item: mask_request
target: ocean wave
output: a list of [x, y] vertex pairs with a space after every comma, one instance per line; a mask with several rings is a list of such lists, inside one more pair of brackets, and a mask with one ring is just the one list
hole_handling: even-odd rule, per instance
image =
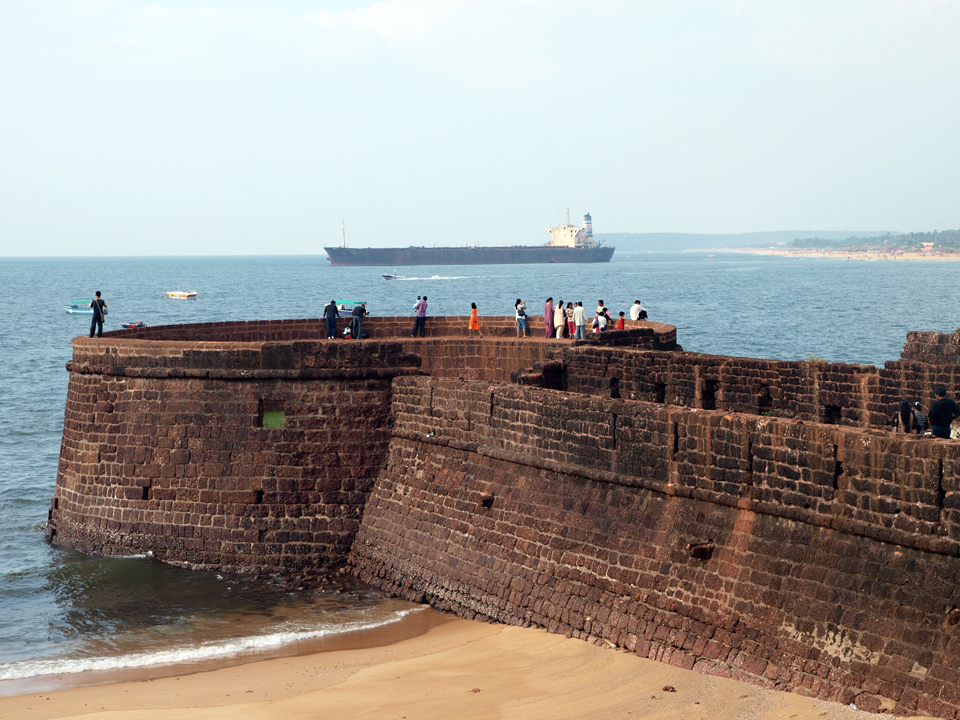
[[434, 275], [429, 277], [403, 277], [398, 279], [413, 281], [438, 280], [449, 280], [470, 279], [471, 276], [444, 276]]
[[289, 630], [207, 643], [193, 646], [115, 656], [29, 660], [0, 665], [0, 681], [17, 680], [42, 676], [151, 667], [176, 664], [184, 664], [266, 650], [298, 642], [318, 639], [324, 637], [386, 626], [398, 622], [411, 613], [421, 611], [422, 607], [395, 611], [391, 616], [375, 621], [355, 621], [306, 630]]

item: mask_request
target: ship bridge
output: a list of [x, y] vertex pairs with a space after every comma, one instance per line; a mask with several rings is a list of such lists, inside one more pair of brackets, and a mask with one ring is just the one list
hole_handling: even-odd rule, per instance
[[582, 228], [569, 224], [569, 211], [566, 223], [545, 230], [551, 235], [551, 240], [548, 245], [554, 247], [589, 248], [597, 247], [592, 231], [592, 219], [589, 213], [584, 215], [584, 220]]

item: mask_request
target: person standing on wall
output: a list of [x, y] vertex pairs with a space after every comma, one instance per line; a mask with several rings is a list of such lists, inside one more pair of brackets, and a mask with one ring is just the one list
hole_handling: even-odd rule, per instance
[[931, 434], [937, 437], [946, 439], [950, 438], [950, 427], [953, 420], [960, 416], [960, 408], [955, 401], [946, 397], [946, 387], [938, 386], [935, 390], [936, 400], [932, 403], [928, 414], [931, 430]]
[[413, 328], [412, 337], [416, 337], [419, 329], [420, 337], [425, 337], [425, 322], [427, 307], [427, 296], [424, 295], [417, 303], [415, 307], [415, 323]]
[[353, 307], [351, 323], [351, 334], [354, 339], [362, 339], [363, 333], [363, 327], [364, 317], [366, 314], [365, 303], [359, 303]]
[[916, 431], [918, 435], [923, 435], [928, 423], [928, 418], [927, 414], [923, 412], [921, 404], [915, 401], [913, 411], [913, 427]]
[[526, 304], [522, 299], [518, 298], [515, 304], [515, 313], [518, 338], [526, 336], [528, 332], [527, 322], [525, 308], [526, 310]]
[[564, 305], [561, 299], [554, 308], [553, 315], [553, 324], [556, 338], [562, 340], [566, 326], [564, 311]]
[[553, 298], [549, 297], [546, 301], [544, 307], [545, 337], [549, 339], [553, 337]]
[[586, 334], [585, 330], [586, 324], [586, 312], [583, 308], [582, 302], [578, 302], [573, 312], [573, 318], [575, 326], [575, 331], [574, 340], [586, 340]]
[[468, 327], [470, 336], [472, 337], [474, 332], [475, 330], [481, 339], [483, 336], [480, 327], [477, 307], [475, 302], [471, 302], [471, 313]]
[[96, 330], [97, 337], [102, 337], [104, 319], [107, 312], [107, 303], [101, 297], [101, 291], [97, 290], [95, 294], [95, 299], [91, 301], [90, 306], [93, 310], [93, 317], [91, 322], [90, 337], [93, 338]]
[[337, 334], [337, 320], [339, 316], [339, 312], [335, 301], [331, 300], [329, 304], [324, 307], [323, 316], [326, 322], [326, 327], [327, 339], [335, 339]]

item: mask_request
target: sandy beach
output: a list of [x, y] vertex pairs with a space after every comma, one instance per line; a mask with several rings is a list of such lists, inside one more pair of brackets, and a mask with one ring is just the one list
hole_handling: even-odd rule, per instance
[[883, 260], [892, 261], [935, 260], [952, 261], [960, 260], [960, 253], [934, 251], [924, 252], [910, 251], [906, 252], [868, 251], [849, 251], [771, 248], [742, 248], [725, 250], [721, 252], [746, 253], [760, 255], [803, 258], [836, 259], [845, 259], [879, 261]]
[[240, 717], [253, 720], [349, 718], [403, 719], [454, 718], [581, 718], [697, 720], [818, 718], [824, 720], [853, 720], [877, 716], [845, 706], [694, 673], [638, 657], [625, 651], [605, 648], [539, 630], [450, 619], [418, 636], [385, 646], [327, 652], [255, 662], [239, 666], [160, 679], [33, 693], [0, 699], [0, 719], [33, 720], [49, 719], [214, 720]]

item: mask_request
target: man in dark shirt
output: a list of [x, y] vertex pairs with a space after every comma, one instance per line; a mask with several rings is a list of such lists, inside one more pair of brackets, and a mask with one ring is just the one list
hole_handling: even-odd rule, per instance
[[96, 291], [95, 295], [95, 299], [91, 301], [90, 306], [93, 310], [93, 316], [90, 331], [90, 337], [93, 338], [96, 330], [97, 337], [102, 337], [104, 317], [107, 311], [107, 304], [101, 297], [101, 291]]
[[946, 387], [940, 386], [935, 389], [936, 400], [931, 404], [928, 416], [931, 427], [931, 434], [937, 437], [950, 439], [950, 424], [956, 417], [960, 417], [960, 408], [954, 400], [946, 398]]
[[327, 339], [335, 339], [337, 332], [337, 320], [339, 316], [339, 311], [334, 300], [331, 300], [329, 304], [324, 307], [323, 317], [325, 318], [326, 323]]
[[365, 303], [361, 303], [354, 306], [352, 311], [351, 334], [354, 339], [362, 339], [363, 331], [363, 320], [366, 313]]

